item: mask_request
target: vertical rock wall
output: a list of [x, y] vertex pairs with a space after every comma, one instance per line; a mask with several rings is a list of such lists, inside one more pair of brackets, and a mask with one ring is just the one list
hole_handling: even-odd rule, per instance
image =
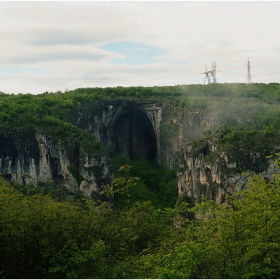
[[136, 100], [118, 99], [104, 102], [103, 106], [95, 110], [93, 110], [89, 107], [80, 111], [80, 115], [77, 121], [77, 125], [91, 133], [95, 134], [97, 139], [107, 151], [111, 158], [121, 153], [131, 158], [137, 153], [140, 153], [152, 160], [153, 159], [159, 158], [160, 148], [160, 132], [161, 112], [162, 104], [153, 101], [147, 102]]
[[[129, 150], [139, 151], [146, 156], [149, 149], [151, 150], [155, 149], [157, 162], [172, 169], [177, 167], [178, 159], [181, 148], [185, 143], [202, 137], [205, 130], [220, 126], [220, 122], [213, 117], [208, 115], [202, 110], [189, 110], [185, 108], [181, 108], [176, 101], [162, 102], [151, 100], [144, 101], [135, 99], [131, 100], [126, 99], [104, 100], [102, 105], [98, 107], [88, 105], [80, 109], [76, 124], [80, 127], [96, 135], [97, 139], [108, 152], [111, 158], [120, 153], [130, 156]], [[156, 143], [155, 148], [152, 147], [152, 138], [155, 138]], [[134, 117], [133, 114], [137, 114], [138, 118]], [[134, 140], [140, 138], [139, 142]], [[148, 130], [152, 131], [147, 134]]]
[[[242, 175], [243, 172], [250, 171], [250, 175], [262, 173], [263, 177], [270, 179], [276, 173], [277, 169], [272, 159], [266, 159], [265, 154], [266, 151], [258, 152], [239, 150], [231, 150], [221, 151], [217, 150], [218, 141], [194, 141], [184, 147], [179, 159], [178, 176], [178, 191], [180, 196], [185, 194], [197, 202], [201, 202], [202, 195], [209, 199], [215, 200], [218, 204], [226, 202], [227, 196], [232, 194], [237, 191], [245, 188], [250, 177]], [[279, 152], [279, 147], [273, 147], [272, 153]]]
[[169, 106], [172, 104], [168, 104], [163, 107], [162, 114], [162, 120], [160, 128], [161, 132], [160, 137], [161, 146], [160, 157], [160, 163], [161, 163], [171, 169], [177, 168], [178, 164], [178, 160], [181, 152], [182, 147], [187, 143], [192, 141], [203, 137], [203, 132], [210, 129], [216, 129], [219, 127], [221, 120], [217, 120], [212, 116], [206, 113], [202, 110], [189, 110], [181, 107], [177, 105]]
[[[199, 201], [202, 194], [219, 202], [224, 202], [226, 194], [234, 192], [237, 186], [241, 188], [244, 184], [240, 170], [244, 171], [245, 166], [240, 163], [247, 160], [236, 161], [229, 153], [221, 154], [213, 161], [209, 160], [216, 144], [211, 143], [203, 144], [197, 151], [196, 144], [186, 144], [191, 141], [202, 138], [204, 131], [218, 129], [224, 120], [218, 119], [202, 110], [182, 108], [173, 100], [163, 103], [153, 100], [117, 99], [115, 100], [100, 100], [96, 102], [84, 104], [73, 116], [73, 121], [76, 125], [90, 133], [95, 134], [96, 138], [107, 151], [110, 157], [122, 153], [131, 158], [137, 153], [141, 153], [151, 160], [155, 159], [159, 163], [172, 169], [178, 166], [179, 194], [186, 194]], [[84, 150], [81, 142], [70, 141], [66, 144], [61, 142], [54, 143], [50, 137], [31, 129], [18, 131], [3, 128], [0, 132], [0, 170], [6, 178], [22, 184], [44, 185], [53, 180], [59, 181], [65, 188], [74, 193], [82, 192], [85, 196], [97, 196], [102, 185], [112, 182], [112, 170], [109, 163], [109, 158], [104, 154], [97, 153], [89, 154]], [[265, 172], [269, 175], [269, 170], [273, 168], [271, 164], [266, 168], [259, 168], [260, 172]], [[248, 160], [258, 161], [258, 156], [248, 154]]]
[[[100, 189], [103, 184], [110, 184], [112, 180], [112, 171], [105, 154], [87, 154], [79, 143], [75, 142], [70, 142], [66, 145], [60, 142], [56, 143], [49, 137], [29, 127], [27, 130], [22, 129], [21, 131], [6, 129], [0, 131], [0, 171], [2, 175], [9, 180], [25, 185], [31, 184], [35, 186], [43, 186], [51, 182], [56, 181], [74, 195], [81, 193], [86, 196], [98, 196]], [[81, 179], [79, 181], [78, 175]]]

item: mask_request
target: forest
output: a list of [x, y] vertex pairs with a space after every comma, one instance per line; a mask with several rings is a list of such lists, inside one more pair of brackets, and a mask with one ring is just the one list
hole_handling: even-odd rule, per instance
[[[133, 161], [119, 155], [111, 159], [114, 172], [113, 186], [105, 185], [101, 193], [105, 199], [97, 200], [93, 198], [79, 197], [72, 199], [58, 195], [53, 188], [41, 189], [31, 185], [25, 186], [0, 178], [0, 278], [97, 278], [101, 279], [144, 278], [164, 279], [177, 278], [280, 278], [280, 173], [276, 173], [271, 181], [257, 174], [251, 177], [247, 188], [231, 195], [226, 204], [217, 204], [213, 201], [202, 198], [202, 203], [196, 203], [188, 197], [178, 197], [176, 170], [170, 170], [139, 155]], [[270, 84], [233, 84], [185, 85], [154, 87], [81, 88], [63, 92], [46, 92], [37, 95], [0, 93], [0, 128], [8, 129], [10, 127], [23, 128], [33, 126], [51, 135], [55, 142], [70, 137], [79, 141], [86, 140], [91, 142], [95, 151], [102, 149], [95, 136], [75, 125], [75, 121], [77, 109], [89, 104], [97, 109], [106, 100], [122, 98], [133, 99], [147, 98], [171, 103], [181, 110], [203, 110], [228, 121], [220, 129], [224, 135], [222, 145], [233, 145], [236, 141], [245, 145], [257, 135], [262, 142], [262, 135], [278, 135], [280, 128], [280, 83]], [[280, 169], [280, 154], [270, 155]], [[216, 131], [205, 131], [203, 137], [213, 137]]]
[[89, 88], [80, 88], [70, 91], [45, 92], [37, 95], [27, 94], [6, 94], [0, 91], [0, 127], [4, 126], [8, 124], [16, 127], [20, 127], [28, 125], [35, 125], [45, 129], [49, 128], [51, 134], [57, 140], [68, 135], [82, 139], [86, 133], [76, 126], [73, 117], [77, 116], [75, 112], [85, 104], [90, 104], [94, 107], [99, 108], [104, 104], [104, 100], [119, 99], [139, 99], [143, 98], [153, 100], [159, 100], [167, 102], [172, 102], [184, 110], [199, 109], [215, 113], [216, 115], [226, 117], [233, 122], [229, 124], [235, 125], [235, 118], [254, 118], [254, 123], [251, 128], [262, 129], [264, 125], [272, 125], [275, 129], [279, 129], [280, 125], [278, 121], [280, 114], [278, 108], [280, 101], [280, 84], [276, 83], [269, 84], [210, 84], [206, 86], [200, 85], [189, 85], [142, 87]]
[[279, 119], [280, 115], [278, 108], [280, 101], [280, 83], [262, 84], [224, 84], [210, 84], [206, 86], [200, 85], [189, 85], [142, 87], [91, 88], [80, 88], [70, 91], [45, 92], [37, 95], [27, 94], [6, 94], [0, 91], [0, 127], [11, 125], [17, 127], [22, 127], [29, 124], [34, 125], [46, 130], [57, 140], [62, 137], [71, 135], [76, 138], [83, 139], [85, 136], [85, 131], [75, 125], [74, 119], [77, 109], [82, 108], [86, 104], [90, 104], [98, 108], [103, 104], [104, 100], [108, 100], [121, 98], [134, 99], [139, 99], [143, 98], [153, 100], [159, 100], [167, 102], [173, 102], [175, 107], [178, 106], [184, 110], [197, 109], [204, 110], [217, 115], [218, 117], [227, 119], [230, 126], [236, 126], [236, 119], [252, 119], [248, 125], [250, 128], [261, 129], [265, 126], [272, 126], [276, 129], [280, 129]]
[[43, 193], [31, 186], [23, 188], [15, 183], [10, 184], [2, 178], [0, 182], [0, 251], [0, 274], [2, 278], [156, 278], [278, 278], [280, 274], [280, 239], [279, 235], [280, 225], [280, 174], [275, 174], [275, 178], [269, 182], [257, 175], [253, 177], [247, 189], [231, 195], [229, 204], [218, 205], [212, 200], [193, 205], [184, 201], [179, 201], [172, 207], [159, 208], [151, 200], [134, 200], [133, 191], [138, 185], [140, 177], [130, 176], [132, 167], [126, 164], [119, 168], [119, 177], [114, 178], [114, 188], [103, 188], [106, 195], [118, 194], [113, 208], [108, 202], [82, 198], [75, 201], [59, 200], [50, 193]]

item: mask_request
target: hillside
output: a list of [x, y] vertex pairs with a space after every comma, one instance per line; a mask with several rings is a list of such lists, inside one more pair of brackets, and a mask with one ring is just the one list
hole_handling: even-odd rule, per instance
[[[61, 187], [76, 196], [82, 195], [98, 197], [101, 186], [112, 181], [112, 171], [110, 159], [121, 154], [132, 160], [139, 154], [170, 169], [177, 169], [181, 157], [186, 145], [192, 141], [204, 138], [225, 126], [241, 133], [253, 130], [262, 133], [278, 131], [280, 114], [278, 108], [280, 100], [280, 84], [232, 84], [186, 85], [155, 87], [82, 88], [66, 92], [44, 93], [36, 95], [26, 94], [0, 94], [0, 118], [1, 164], [0, 169], [5, 178], [25, 185], [32, 184], [38, 186], [52, 185], [53, 188]], [[277, 145], [276, 133], [272, 140]], [[181, 189], [187, 188], [181, 182]], [[271, 152], [276, 150], [271, 148]]]
[[280, 84], [236, 84], [180, 85], [171, 87], [85, 88], [64, 92], [18, 95], [0, 93], [0, 221], [0, 278], [95, 278], [99, 279], [130, 278], [278, 278], [280, 274], [279, 265], [280, 192], [279, 188]]

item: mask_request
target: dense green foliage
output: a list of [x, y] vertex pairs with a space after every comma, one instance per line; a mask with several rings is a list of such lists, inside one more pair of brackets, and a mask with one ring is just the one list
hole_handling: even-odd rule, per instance
[[259, 176], [255, 176], [249, 184], [249, 189], [235, 194], [228, 205], [217, 205], [212, 201], [206, 201], [197, 205], [191, 210], [195, 212], [197, 219], [186, 224], [178, 229], [178, 233], [174, 239], [165, 241], [157, 253], [143, 256], [137, 263], [137, 268], [142, 267], [133, 277], [143, 277], [160, 278], [256, 278], [279, 278], [280, 272], [279, 262], [280, 252], [280, 239], [278, 233], [280, 222], [279, 213], [280, 183], [279, 174], [275, 179], [268, 183]]
[[[199, 139], [193, 142], [193, 146], [198, 145], [198, 146], [205, 141], [209, 140], [215, 142], [216, 146], [214, 150], [207, 154], [205, 160], [209, 162], [214, 163], [217, 159], [223, 152], [227, 152], [234, 156], [236, 161], [244, 161], [244, 155], [249, 157], [249, 154], [258, 154], [258, 164], [267, 162], [266, 157], [270, 155], [278, 152], [279, 139], [280, 135], [280, 130], [275, 129], [272, 125], [268, 126], [263, 126], [263, 129], [245, 129], [241, 127], [233, 128], [229, 128], [226, 123], [221, 126], [219, 130], [213, 132], [209, 130], [204, 132], [204, 138]], [[253, 166], [250, 167], [253, 172], [258, 170], [253, 170]], [[238, 170], [241, 172], [243, 170]]]
[[[112, 207], [106, 202], [95, 202], [89, 198], [76, 201], [58, 201], [47, 195], [31, 191], [24, 194], [2, 179], [0, 181], [0, 274], [2, 278], [278, 278], [280, 274], [279, 262], [280, 258], [280, 173], [274, 179], [268, 182], [259, 176], [253, 177], [247, 189], [233, 195], [228, 205], [218, 205], [213, 201], [205, 201], [190, 208], [184, 202], [172, 208], [158, 209], [149, 201], [142, 201], [133, 202], [128, 199], [124, 202], [125, 207]], [[130, 167], [126, 165], [119, 170], [125, 175], [115, 182], [112, 192], [118, 192], [128, 198], [127, 192], [138, 181], [133, 177], [126, 177]], [[195, 219], [190, 218], [189, 213], [194, 213]]]
[[[24, 187], [15, 184], [10, 184], [0, 177], [0, 277], [5, 278], [276, 278], [280, 277], [280, 239], [279, 235], [280, 223], [280, 174], [269, 182], [258, 176], [253, 177], [247, 189], [233, 195], [228, 205], [218, 205], [213, 201], [205, 201], [195, 206], [182, 202], [175, 205], [177, 198], [177, 186], [174, 171], [167, 170], [139, 156], [133, 162], [118, 155], [113, 161], [115, 176], [113, 188], [105, 186], [102, 194], [115, 197], [115, 204], [89, 199], [79, 199], [75, 201], [59, 200], [45, 193], [40, 192], [30, 186]], [[147, 98], [172, 102], [183, 112], [189, 110], [204, 110], [227, 123], [220, 131], [223, 135], [220, 147], [241, 145], [266, 149], [275, 143], [268, 136], [278, 137], [280, 127], [279, 116], [280, 84], [212, 84], [207, 86], [197, 85], [180, 85], [172, 87], [86, 88], [66, 92], [46, 93], [35, 95], [26, 94], [12, 95], [0, 94], [0, 127], [23, 127], [27, 125], [33, 125], [53, 136], [55, 141], [69, 137], [78, 139], [87, 151], [99, 151], [101, 147], [94, 137], [76, 125], [78, 111], [88, 106], [98, 109], [106, 99], [126, 98], [130, 99]], [[165, 125], [166, 130], [174, 132], [177, 128], [172, 126], [172, 120], [167, 118]], [[78, 182], [82, 179], [78, 171], [69, 167]], [[205, 131], [206, 137], [216, 137], [211, 131]]]
[[[130, 198], [131, 202], [142, 201], [151, 201], [154, 206], [162, 208], [169, 207], [174, 207], [178, 197], [178, 185], [176, 175], [176, 170], [170, 170], [165, 167], [161, 166], [153, 161], [148, 162], [145, 157], [140, 155], [136, 156], [134, 160], [128, 160], [124, 155], [119, 155], [112, 159], [113, 168], [114, 172], [114, 177], [117, 178], [124, 175], [118, 171], [121, 166], [126, 164], [132, 167], [131, 168], [128, 174], [132, 177], [139, 177], [140, 179], [136, 186], [130, 189]], [[115, 197], [116, 201], [119, 198]]]
[[56, 140], [67, 137], [74, 137], [78, 139], [83, 139], [87, 133], [76, 126], [76, 120], [78, 116], [78, 110], [90, 106], [93, 108], [100, 108], [104, 101], [108, 99], [125, 98], [134, 99], [145, 98], [163, 100], [171, 100], [184, 110], [195, 109], [205, 110], [212, 113], [232, 125], [236, 125], [237, 121], [243, 119], [243, 124], [258, 129], [264, 126], [272, 125], [275, 129], [279, 129], [279, 112], [278, 108], [280, 100], [280, 84], [276, 83], [269, 84], [211, 84], [206, 86], [198, 85], [184, 85], [156, 87], [136, 87], [96, 88], [80, 88], [63, 93], [59, 91], [55, 93], [46, 92], [42, 94], [35, 95], [27, 94], [8, 94], [0, 93], [0, 127], [5, 126], [8, 124], [19, 127], [29, 124], [35, 125], [41, 129], [47, 131]]

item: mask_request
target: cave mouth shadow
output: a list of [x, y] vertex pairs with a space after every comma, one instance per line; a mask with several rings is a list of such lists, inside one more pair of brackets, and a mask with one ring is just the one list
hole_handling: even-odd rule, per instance
[[112, 156], [119, 154], [123, 154], [128, 158], [134, 160], [135, 156], [138, 154], [142, 155], [146, 157], [148, 161], [156, 160], [157, 150], [157, 142], [156, 137], [153, 126], [149, 118], [137, 105], [131, 105], [122, 111], [119, 117], [115, 122], [115, 130], [116, 144], [115, 146], [116, 148]]

